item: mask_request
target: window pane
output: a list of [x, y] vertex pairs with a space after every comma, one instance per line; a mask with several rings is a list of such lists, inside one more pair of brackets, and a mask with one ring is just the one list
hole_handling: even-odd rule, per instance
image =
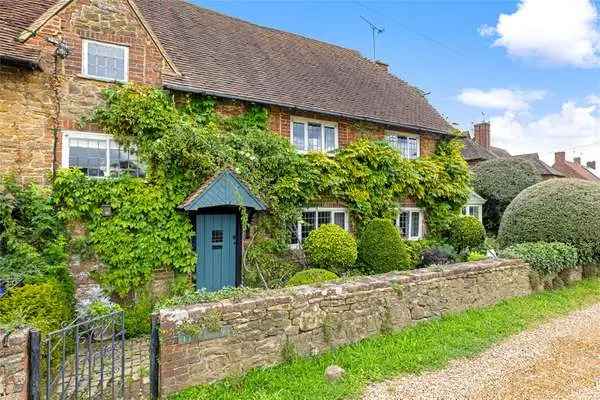
[[328, 152], [332, 151], [336, 149], [335, 138], [335, 128], [326, 126], [324, 127], [325, 143], [325, 151]]
[[399, 148], [398, 147], [398, 137], [394, 135], [387, 135], [385, 138], [385, 139], [390, 145], [392, 147], [395, 149]]
[[87, 57], [87, 71], [89, 75], [110, 79], [121, 80], [125, 80], [125, 48], [123, 47], [110, 46], [94, 42], [88, 42], [87, 47], [88, 52]]
[[404, 211], [400, 212], [399, 216], [398, 227], [400, 231], [401, 236], [406, 237], [408, 236], [408, 227], [409, 213]]
[[79, 139], [71, 138], [69, 141], [69, 166], [79, 168], [88, 176], [92, 176], [97, 177], [106, 176], [106, 166], [107, 162], [106, 158], [107, 140], [89, 139]]
[[302, 151], [306, 150], [305, 142], [304, 129], [305, 125], [302, 123], [294, 122], [293, 127], [293, 141], [295, 148]]
[[110, 140], [109, 160], [110, 162], [110, 175], [115, 176], [125, 172], [135, 176], [144, 176], [145, 172], [134, 154], [121, 149], [116, 141]]
[[301, 239], [302, 241], [306, 239], [311, 231], [315, 228], [316, 218], [316, 214], [313, 210], [309, 212], [303, 212], [302, 214], [303, 218], [303, 222], [301, 232]]
[[318, 213], [318, 226], [324, 225], [325, 224], [330, 224], [331, 222], [331, 212], [329, 211], [321, 211], [319, 212]]
[[334, 223], [339, 226], [345, 229], [346, 229], [346, 217], [345, 219], [346, 214], [343, 212], [335, 212], [334, 215]]
[[321, 124], [308, 123], [308, 151], [317, 151], [321, 150]]
[[418, 212], [412, 212], [411, 219], [411, 237], [414, 238], [419, 237], [420, 219], [420, 213]]
[[411, 138], [407, 138], [408, 142], [408, 153], [407, 157], [411, 159], [414, 159], [418, 157], [418, 143], [416, 138], [410, 137]]
[[298, 234], [299, 224], [297, 223], [292, 225], [291, 225], [289, 229], [290, 229], [291, 239], [291, 244], [298, 244]]
[[408, 158], [408, 142], [406, 137], [399, 136], [398, 139], [398, 148], [403, 157]]

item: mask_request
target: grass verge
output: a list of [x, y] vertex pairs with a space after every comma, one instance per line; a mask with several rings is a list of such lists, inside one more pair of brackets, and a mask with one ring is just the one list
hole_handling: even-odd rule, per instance
[[[237, 399], [267, 400], [334, 399], [357, 398], [368, 383], [388, 379], [403, 373], [418, 373], [422, 371], [443, 368], [451, 359], [473, 356], [483, 351], [504, 338], [539, 324], [545, 320], [563, 315], [569, 312], [600, 301], [600, 278], [582, 282], [572, 287], [505, 301], [493, 306], [446, 316], [438, 320], [422, 323], [392, 334], [376, 336], [352, 345], [345, 346], [319, 356], [307, 358], [298, 358], [288, 363], [273, 367], [253, 370], [242, 377], [230, 378], [216, 384], [193, 387], [171, 396], [169, 400], [210, 399], [232, 400]], [[341, 381], [333, 384], [326, 382], [323, 377], [324, 369], [331, 364], [341, 365], [347, 372]]]

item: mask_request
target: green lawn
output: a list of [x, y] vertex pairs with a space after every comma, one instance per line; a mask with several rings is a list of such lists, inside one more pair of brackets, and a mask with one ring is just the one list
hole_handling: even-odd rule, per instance
[[[575, 286], [561, 290], [512, 299], [491, 307], [450, 315], [435, 321], [424, 323], [387, 335], [376, 336], [316, 357], [302, 358], [274, 367], [254, 370], [242, 377], [229, 379], [216, 384], [191, 388], [172, 396], [170, 400], [207, 399], [251, 399], [262, 400], [339, 399], [356, 398], [369, 382], [387, 379], [403, 373], [412, 373], [444, 367], [450, 359], [476, 355], [500, 340], [550, 318], [562, 315], [589, 304], [600, 302], [600, 278], [579, 283]], [[346, 370], [346, 376], [340, 382], [333, 384], [327, 383], [323, 377], [324, 369], [331, 364], [338, 364]]]

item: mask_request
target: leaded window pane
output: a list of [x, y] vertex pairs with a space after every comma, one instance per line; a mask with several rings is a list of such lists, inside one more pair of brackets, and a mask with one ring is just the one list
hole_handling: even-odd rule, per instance
[[408, 234], [409, 212], [403, 211], [399, 213], [398, 226], [401, 236], [406, 237], [408, 236]]
[[311, 231], [315, 229], [316, 218], [316, 214], [314, 211], [302, 212], [303, 220], [301, 231], [301, 238], [303, 242], [306, 238], [307, 238]]
[[87, 47], [87, 71], [88, 75], [121, 81], [125, 80], [125, 48], [123, 47], [106, 45], [101, 43], [93, 42], [88, 42]]
[[107, 156], [107, 140], [89, 139], [81, 139], [73, 138], [69, 140], [69, 166], [81, 169], [86, 176], [101, 177], [106, 176]]
[[321, 211], [319, 212], [318, 213], [318, 226], [320, 226], [326, 224], [330, 224], [331, 222], [331, 212], [329, 211]]
[[411, 219], [411, 237], [414, 238], [419, 237], [420, 219], [420, 213], [418, 212], [412, 212]]
[[125, 172], [138, 177], [146, 175], [145, 174], [144, 170], [137, 158], [135, 154], [124, 150], [114, 141], [110, 139], [109, 161], [110, 159], [110, 175], [115, 176]]

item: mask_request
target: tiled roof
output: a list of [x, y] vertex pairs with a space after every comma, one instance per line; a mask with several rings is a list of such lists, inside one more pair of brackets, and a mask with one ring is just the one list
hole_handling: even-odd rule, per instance
[[51, 7], [55, 5], [59, 0], [0, 0], [0, 59], [30, 63], [34, 64], [38, 62], [39, 56], [39, 52], [28, 45], [19, 43], [16, 40], [21, 33], [45, 12]]
[[467, 137], [462, 140], [464, 145], [462, 151], [463, 158], [468, 161], [482, 161], [499, 158], [497, 155], [491, 152], [484, 147], [475, 142], [472, 138]]
[[421, 92], [374, 63], [362, 57], [355, 51], [275, 29], [266, 28], [189, 4], [181, 0], [162, 1], [152, 0], [135, 0], [183, 76], [164, 78], [167, 87], [228, 97], [384, 123], [395, 126], [445, 133], [450, 131], [450, 126], [428, 102]]
[[582, 179], [590, 181], [600, 181], [600, 177], [597, 176], [588, 169], [578, 163], [567, 161], [562, 162], [553, 164], [553, 168], [559, 171], [565, 175], [569, 177]]
[[498, 158], [507, 158], [511, 157], [511, 154], [507, 151], [504, 149], [497, 147], [490, 146], [489, 151], [493, 154]]
[[559, 171], [550, 166], [540, 159], [538, 153], [531, 153], [527, 154], [516, 155], [512, 157], [523, 159], [531, 162], [538, 172], [543, 176], [549, 176], [564, 177], [565, 175]]

